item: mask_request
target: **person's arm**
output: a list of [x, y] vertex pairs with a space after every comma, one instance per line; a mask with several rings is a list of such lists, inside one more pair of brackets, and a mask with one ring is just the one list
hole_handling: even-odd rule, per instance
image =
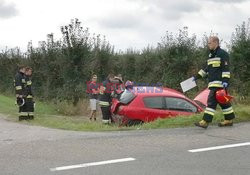
[[229, 57], [228, 53], [224, 53], [221, 57], [221, 63], [222, 75], [222, 79], [223, 87], [226, 88], [228, 87], [228, 85], [231, 75], [230, 76], [229, 63]]
[[208, 69], [207, 64], [208, 63], [204, 64], [202, 69], [200, 69], [198, 73], [194, 76], [194, 80], [196, 80], [202, 78], [206, 78], [208, 74]]
[[18, 75], [16, 75], [15, 78], [15, 87], [16, 97], [22, 97], [23, 95], [22, 81], [22, 77], [21, 77]]
[[28, 94], [33, 96], [32, 87], [32, 82], [30, 78], [28, 78], [27, 81], [27, 88], [29, 92], [30, 93]]

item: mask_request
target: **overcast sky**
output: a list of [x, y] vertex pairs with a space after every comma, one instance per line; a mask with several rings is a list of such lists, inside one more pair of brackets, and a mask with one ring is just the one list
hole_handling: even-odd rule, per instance
[[200, 38], [205, 33], [212, 31], [220, 36], [225, 41], [229, 41], [236, 26], [247, 20], [250, 16], [250, 0], [0, 0], [0, 48], [20, 46], [24, 51], [28, 43], [31, 39], [36, 47], [39, 40], [46, 40], [47, 33], [54, 33], [56, 38], [61, 38], [60, 26], [69, 24], [71, 19], [77, 18], [82, 22], [84, 27], [89, 27], [91, 33], [97, 33], [105, 36], [110, 43], [115, 46], [116, 50], [130, 48], [140, 49], [149, 45], [155, 46], [165, 34], [166, 30], [175, 33], [186, 25], [189, 29], [190, 34], [196, 33]]

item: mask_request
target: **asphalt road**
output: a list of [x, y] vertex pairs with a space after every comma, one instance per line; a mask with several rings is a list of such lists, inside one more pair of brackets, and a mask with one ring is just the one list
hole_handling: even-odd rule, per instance
[[[198, 152], [191, 152], [188, 150], [250, 142], [250, 123], [236, 124], [230, 128], [220, 128], [213, 126], [206, 130], [194, 127], [181, 129], [166, 129], [142, 131], [143, 130], [115, 132], [79, 132], [59, 130], [8, 122], [0, 118], [0, 175], [135, 175], [194, 175], [250, 175], [250, 145], [229, 148]], [[56, 167], [66, 167], [66, 170], [55, 169]], [[77, 168], [71, 165], [78, 165], [81, 166]], [[118, 158], [122, 162], [115, 162]]]

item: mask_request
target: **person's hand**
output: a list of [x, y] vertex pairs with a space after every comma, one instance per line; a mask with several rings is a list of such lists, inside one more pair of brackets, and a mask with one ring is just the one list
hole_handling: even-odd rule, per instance
[[223, 88], [227, 88], [228, 87], [228, 83], [227, 82], [223, 82], [223, 84], [222, 82]]
[[192, 78], [192, 81], [196, 81], [196, 79], [194, 75]]

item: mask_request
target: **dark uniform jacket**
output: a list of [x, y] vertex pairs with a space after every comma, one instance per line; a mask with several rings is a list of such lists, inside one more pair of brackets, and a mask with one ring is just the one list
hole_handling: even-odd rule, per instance
[[99, 99], [99, 102], [100, 106], [109, 106], [111, 103], [112, 99], [111, 94], [114, 89], [113, 90], [113, 85], [109, 80], [105, 80], [102, 85], [104, 87], [101, 87]]
[[32, 87], [32, 82], [30, 76], [25, 76], [26, 84], [26, 89], [25, 94], [27, 98], [33, 98]]
[[219, 47], [218, 46], [216, 50], [210, 51], [209, 58], [208, 58], [206, 63], [203, 68], [199, 71], [197, 77], [196, 75], [196, 79], [201, 78], [208, 78], [209, 83], [208, 84], [208, 88], [221, 88], [223, 87], [222, 83], [225, 82], [229, 83], [228, 82], [230, 78], [229, 63], [229, 56], [227, 52]]
[[15, 75], [14, 85], [15, 87], [16, 96], [18, 97], [20, 95], [25, 96], [26, 94], [26, 80], [24, 74], [25, 73], [19, 72]]

